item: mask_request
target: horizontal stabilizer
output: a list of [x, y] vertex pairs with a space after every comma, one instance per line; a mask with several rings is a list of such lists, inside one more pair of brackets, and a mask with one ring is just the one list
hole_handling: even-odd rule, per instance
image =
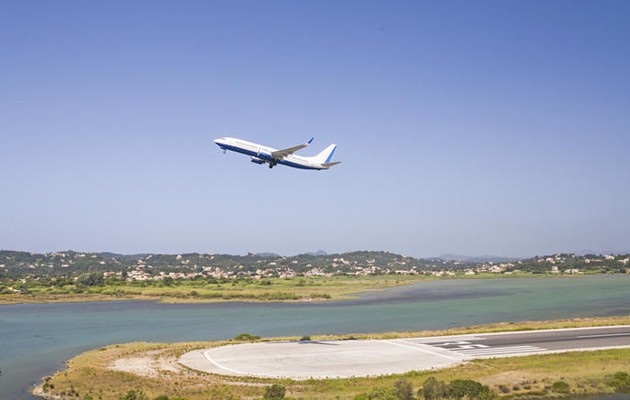
[[340, 162], [326, 162], [328, 163], [324, 163], [323, 162], [322, 167], [327, 168], [329, 168], [336, 165], [342, 163]]

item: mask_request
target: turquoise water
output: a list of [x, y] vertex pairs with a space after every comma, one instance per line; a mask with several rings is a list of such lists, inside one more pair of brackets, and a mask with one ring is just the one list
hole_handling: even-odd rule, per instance
[[345, 333], [403, 331], [445, 328], [502, 321], [541, 320], [574, 317], [617, 315], [630, 315], [630, 276], [598, 276], [572, 279], [512, 279], [432, 281], [365, 295], [356, 300], [321, 304], [235, 303], [191, 305], [169, 305], [152, 302], [114, 302], [0, 306], [0, 399], [30, 399], [29, 390], [42, 377], [62, 368], [65, 360], [83, 351], [108, 344], [135, 341], [191, 341], [224, 339], [245, 332], [267, 337], [285, 335], [310, 335], [320, 333]]

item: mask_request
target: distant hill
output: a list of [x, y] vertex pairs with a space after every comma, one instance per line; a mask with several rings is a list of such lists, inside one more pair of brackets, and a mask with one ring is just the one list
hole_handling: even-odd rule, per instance
[[322, 250], [317, 250], [319, 251], [306, 253], [307, 255], [316, 256], [327, 256], [328, 254], [328, 253]]
[[279, 254], [271, 252], [260, 252], [262, 253], [257, 253], [254, 255], [260, 257], [265, 258], [279, 258], [281, 257]]
[[575, 252], [573, 253], [580, 256], [593, 255], [614, 254], [630, 254], [630, 250], [628, 251], [609, 251], [611, 250], [606, 251], [598, 250], [583, 249]]
[[451, 275], [459, 273], [506, 273], [516, 271], [524, 271], [538, 274], [587, 272], [594, 273], [630, 273], [630, 254], [588, 255], [584, 256], [568, 253], [562, 253], [525, 259], [491, 256], [467, 256], [447, 253], [438, 258], [416, 258], [383, 251], [358, 251], [336, 254], [328, 254], [323, 251], [293, 256], [283, 256], [273, 253], [265, 253], [241, 255], [188, 253], [176, 254], [144, 254], [124, 255], [107, 252], [92, 253], [88, 252], [65, 251], [39, 254], [27, 252], [0, 250], [0, 292], [2, 279], [15, 280], [25, 277], [44, 279], [56, 277], [76, 278], [87, 272], [100, 272], [120, 276], [133, 273], [148, 277], [158, 277], [173, 273], [193, 277], [245, 278], [338, 275], [417, 274], [434, 274], [443, 275], [447, 270]]

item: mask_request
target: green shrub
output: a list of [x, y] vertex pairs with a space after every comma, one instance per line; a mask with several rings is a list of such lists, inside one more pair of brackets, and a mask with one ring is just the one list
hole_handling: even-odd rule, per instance
[[411, 382], [405, 379], [400, 379], [395, 382], [395, 389], [396, 397], [400, 400], [414, 400], [413, 387]]
[[120, 400], [148, 400], [147, 396], [141, 391], [129, 390], [126, 395], [120, 398]]
[[419, 390], [418, 395], [424, 397], [425, 400], [437, 400], [442, 399], [445, 395], [446, 390], [446, 386], [444, 382], [438, 380], [434, 377], [429, 377], [423, 384], [423, 388]]
[[630, 393], [630, 375], [625, 372], [616, 372], [613, 376], [606, 379], [606, 383], [611, 386], [617, 391], [623, 393]]
[[279, 400], [284, 399], [286, 390], [284, 386], [276, 384], [267, 387], [264, 394], [263, 399], [266, 400]]
[[489, 399], [493, 397], [492, 393], [488, 387], [478, 382], [470, 380], [453, 380], [446, 388], [447, 397], [458, 399], [466, 397], [469, 399]]
[[242, 333], [238, 335], [231, 339], [233, 341], [256, 341], [261, 339], [261, 337], [259, 336], [253, 335], [246, 333]]
[[563, 381], [555, 381], [552, 386], [552, 390], [557, 393], [560, 393], [565, 394], [570, 393], [570, 388], [569, 384]]
[[376, 388], [369, 392], [367, 396], [368, 400], [399, 400], [397, 396], [394, 388], [387, 388], [383, 387], [381, 388]]

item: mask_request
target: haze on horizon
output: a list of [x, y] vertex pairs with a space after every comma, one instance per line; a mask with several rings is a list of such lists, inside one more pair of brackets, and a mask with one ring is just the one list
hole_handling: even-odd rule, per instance
[[[523, 256], [579, 251], [628, 251], [630, 234], [630, 49], [629, 1], [504, 2], [330, 1], [142, 2], [6, 2], [0, 14], [0, 83], [0, 249], [46, 252], [66, 249], [126, 253], [223, 253], [272, 252], [289, 255], [322, 249], [330, 253], [357, 250], [385, 250], [423, 258], [448, 253], [472, 255]], [[315, 137], [313, 145], [299, 154], [313, 155], [332, 143], [339, 144], [336, 156], [344, 164], [325, 172], [262, 168], [237, 155], [224, 155], [211, 141], [220, 136], [234, 136], [282, 149]]]

